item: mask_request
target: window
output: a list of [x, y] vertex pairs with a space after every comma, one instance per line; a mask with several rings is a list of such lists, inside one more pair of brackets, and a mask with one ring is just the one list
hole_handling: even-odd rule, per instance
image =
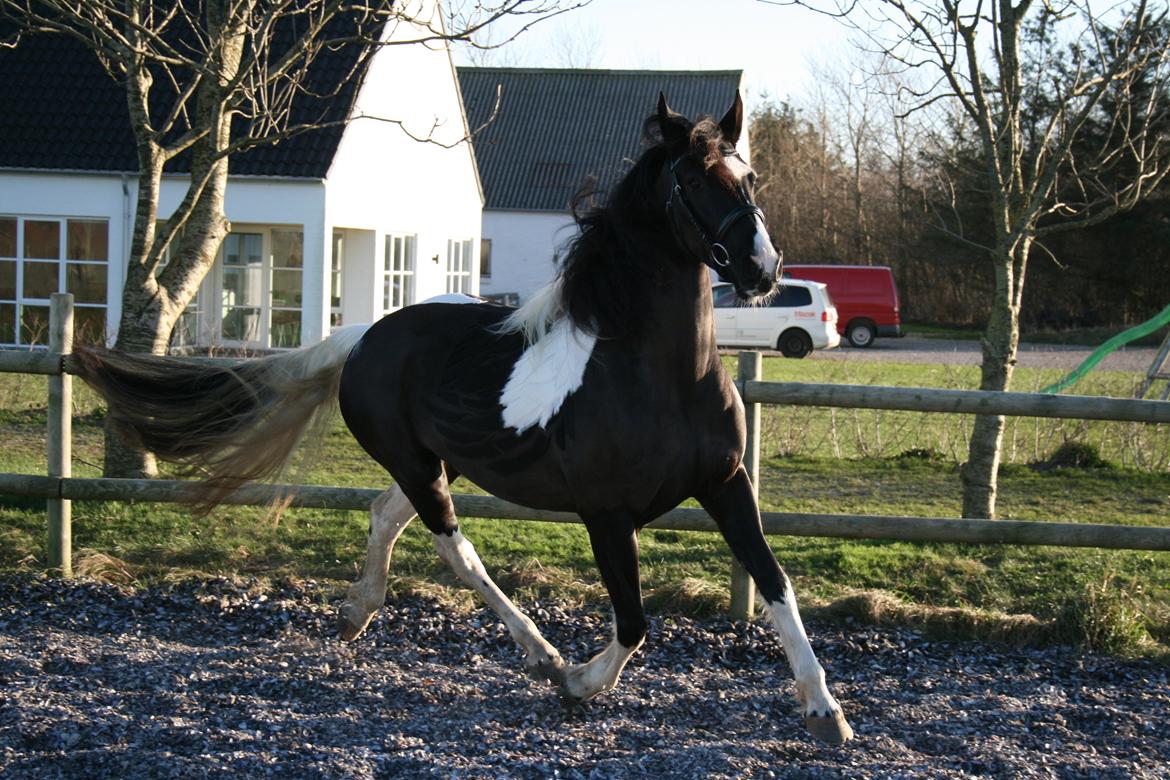
[[715, 308], [730, 308], [739, 305], [739, 300], [734, 288], [730, 285], [718, 285], [713, 288], [714, 304]]
[[447, 240], [446, 293], [470, 293], [470, 277], [472, 260], [473, 244], [472, 239], [462, 240]]
[[785, 307], [792, 308], [812, 305], [812, 300], [811, 294], [808, 288], [800, 286], [790, 286], [786, 285], [781, 287], [780, 294], [769, 304], [773, 307]]
[[271, 232], [271, 263], [269, 339], [268, 346], [275, 348], [297, 347], [301, 345], [301, 320], [303, 277], [303, 232], [299, 230], [273, 228]]
[[[200, 322], [200, 302], [202, 295], [202, 291], [200, 287], [189, 301], [187, 306], [179, 316], [173, 328], [168, 346], [173, 349], [178, 348], [196, 346], [198, 341]], [[181, 229], [163, 255], [160, 262], [155, 271], [156, 278], [161, 275], [170, 262], [182, 236]], [[166, 223], [159, 223], [158, 229], [162, 229]]]
[[334, 232], [332, 238], [330, 285], [330, 327], [335, 328], [343, 325], [342, 308], [343, 267], [344, 247], [344, 234], [340, 232]]
[[387, 234], [385, 238], [383, 277], [383, 313], [387, 313], [411, 304], [414, 300], [415, 235], [393, 235]]
[[491, 239], [481, 239], [480, 246], [480, 274], [481, 278], [491, 278], [492, 244]]
[[298, 228], [273, 228], [231, 232], [222, 244], [218, 278], [219, 300], [219, 336], [226, 344], [255, 346], [261, 348], [291, 348], [301, 345], [301, 317], [303, 297], [304, 253], [303, 231]]
[[0, 344], [11, 345], [46, 344], [48, 337], [50, 295], [57, 292], [71, 292], [74, 296], [74, 317], [75, 339], [81, 343], [101, 343], [105, 341], [108, 279], [108, 224], [107, 220], [4, 216], [0, 220]]
[[224, 341], [243, 343], [259, 343], [261, 339], [261, 318], [263, 306], [263, 234], [234, 232], [226, 236], [221, 249], [222, 267], [220, 334]]

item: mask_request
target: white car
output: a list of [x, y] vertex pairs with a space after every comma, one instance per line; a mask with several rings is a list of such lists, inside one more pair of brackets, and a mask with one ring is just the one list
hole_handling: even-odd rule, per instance
[[714, 311], [718, 346], [747, 346], [779, 350], [785, 357], [804, 358], [814, 349], [836, 348], [841, 341], [836, 326], [837, 312], [825, 283], [785, 278], [779, 291], [766, 306], [748, 304], [738, 299], [731, 285], [718, 284], [713, 287]]

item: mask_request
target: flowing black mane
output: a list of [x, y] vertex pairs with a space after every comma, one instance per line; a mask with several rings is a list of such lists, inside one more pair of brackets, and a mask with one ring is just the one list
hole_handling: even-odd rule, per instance
[[686, 142], [663, 140], [658, 114], [651, 116], [644, 123], [643, 142], [649, 146], [609, 194], [601, 195], [588, 184], [575, 196], [571, 211], [580, 231], [569, 243], [559, 273], [561, 285], [561, 305], [578, 328], [608, 339], [628, 338], [641, 332], [645, 317], [644, 297], [649, 286], [663, 284], [663, 269], [685, 262], [685, 251], [673, 237], [666, 217], [664, 195], [655, 191], [656, 180], [663, 168], [675, 157], [685, 152], [685, 143], [709, 161], [717, 159], [723, 140], [719, 125], [708, 116], [686, 127]]

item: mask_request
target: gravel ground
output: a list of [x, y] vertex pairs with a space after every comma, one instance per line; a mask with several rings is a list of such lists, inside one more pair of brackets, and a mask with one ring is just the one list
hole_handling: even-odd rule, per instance
[[[550, 689], [524, 678], [513, 642], [490, 613], [449, 614], [427, 600], [408, 598], [390, 603], [359, 641], [346, 645], [334, 638], [334, 608], [325, 589], [311, 583], [262, 591], [224, 581], [190, 582], [142, 591], [31, 576], [0, 579], [0, 777], [55, 777], [518, 778], [737, 777], [955, 777], [1166, 778], [1170, 772], [1170, 670], [1163, 666], [1081, 655], [1067, 648], [1021, 650], [968, 642], [928, 642], [909, 630], [811, 626], [814, 645], [859, 737], [841, 749], [821, 746], [807, 739], [794, 708], [788, 667], [769, 629], [719, 620], [655, 619], [646, 648], [632, 661], [618, 689], [574, 710], [563, 709]], [[605, 638], [608, 620], [592, 612], [538, 603], [530, 611], [566, 656], [580, 659]]]
[[[980, 343], [975, 340], [961, 340], [908, 337], [877, 339], [870, 348], [856, 349], [846, 344], [833, 350], [819, 350], [813, 353], [812, 359], [851, 362], [923, 363], [953, 365], [979, 365], [982, 359]], [[1095, 347], [1026, 343], [1022, 343], [1019, 348], [1018, 363], [1020, 367], [1071, 370], [1077, 367], [1091, 354]], [[1103, 359], [1094, 370], [1129, 371], [1146, 373], [1158, 350], [1152, 347], [1122, 347]]]

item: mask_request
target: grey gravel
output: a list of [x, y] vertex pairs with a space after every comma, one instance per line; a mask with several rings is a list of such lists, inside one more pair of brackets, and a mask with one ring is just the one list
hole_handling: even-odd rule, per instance
[[[96, 777], [144, 778], [261, 777], [303, 778], [954, 777], [1164, 778], [1170, 775], [1170, 669], [1153, 663], [1082, 655], [1069, 648], [1024, 650], [979, 643], [928, 641], [910, 630], [811, 624], [814, 646], [859, 736], [843, 748], [822, 747], [805, 735], [793, 702], [791, 677], [772, 632], [763, 625], [677, 618], [654, 619], [646, 648], [631, 662], [618, 689], [576, 709], [564, 710], [550, 689], [523, 676], [518, 651], [493, 615], [483, 610], [454, 615], [425, 599], [407, 598], [390, 602], [361, 639], [348, 645], [334, 638], [333, 590], [312, 582], [268, 587], [214, 580], [138, 590], [27, 575], [0, 579], [0, 776], [7, 778]], [[525, 605], [564, 655], [580, 660], [603, 643], [610, 627], [600, 604], [595, 611], [539, 603]]]

